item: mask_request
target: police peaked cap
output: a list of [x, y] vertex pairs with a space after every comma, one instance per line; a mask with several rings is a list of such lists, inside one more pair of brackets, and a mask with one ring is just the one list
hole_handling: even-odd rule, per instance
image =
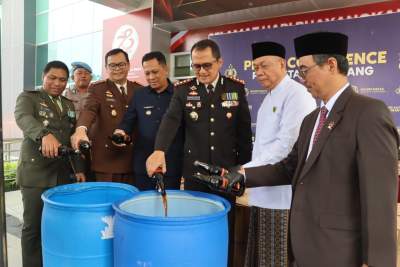
[[347, 53], [348, 45], [348, 36], [344, 34], [340, 33], [332, 32], [314, 32], [295, 38], [294, 41], [296, 56], [298, 58], [309, 55], [326, 54], [336, 54], [341, 55], [346, 57]]
[[91, 68], [88, 64], [83, 62], [80, 62], [76, 61], [78, 62], [73, 62], [71, 63], [72, 67], [72, 71], [73, 73], [76, 69], [81, 68], [85, 69], [86, 70], [90, 73], [92, 73], [92, 69]]
[[260, 57], [265, 56], [277, 56], [282, 58], [285, 59], [285, 47], [278, 43], [274, 42], [259, 42], [257, 43], [253, 43], [252, 46], [252, 50], [253, 60]]

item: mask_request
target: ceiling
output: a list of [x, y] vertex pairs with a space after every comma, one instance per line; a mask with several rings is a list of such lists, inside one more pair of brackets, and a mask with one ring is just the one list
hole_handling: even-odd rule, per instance
[[[154, 0], [153, 19], [154, 27], [171, 32], [175, 32], [189, 29], [204, 28], [221, 25], [290, 15], [325, 10], [361, 5], [387, 1], [367, 0], [253, 0], [249, 1], [243, 0]], [[152, 6], [153, 1], [149, 0], [90, 0], [98, 3], [127, 12]]]

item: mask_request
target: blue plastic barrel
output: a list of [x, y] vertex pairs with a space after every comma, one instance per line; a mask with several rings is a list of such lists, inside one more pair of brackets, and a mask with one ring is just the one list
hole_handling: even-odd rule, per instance
[[113, 205], [115, 210], [114, 241], [114, 267], [125, 267], [130, 266], [137, 267], [227, 267], [228, 247], [228, 225], [227, 214], [230, 209], [230, 205], [228, 201], [218, 196], [201, 192], [172, 190], [167, 192], [168, 206], [168, 217], [164, 217], [164, 211], [160, 193], [148, 191], [138, 193], [132, 199]]
[[55, 187], [44, 192], [42, 196], [44, 203], [42, 218], [42, 246], [43, 262], [45, 267], [86, 267], [90, 266], [101, 267], [113, 267], [113, 221], [114, 211], [111, 205], [115, 202], [119, 202], [130, 198], [139, 191], [134, 187], [126, 184], [99, 182], [90, 182], [88, 183], [78, 183], [59, 186]]

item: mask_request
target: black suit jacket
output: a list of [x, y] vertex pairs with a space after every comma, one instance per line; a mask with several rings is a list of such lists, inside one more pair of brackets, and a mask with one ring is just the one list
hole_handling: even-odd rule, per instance
[[246, 169], [247, 185], [251, 187], [268, 185], [293, 184], [293, 196], [290, 217], [290, 227], [291, 251], [299, 266], [315, 267], [358, 266], [365, 262], [370, 266], [396, 266], [396, 225], [397, 179], [397, 161], [398, 135], [389, 111], [383, 102], [354, 93], [350, 86], [339, 96], [331, 111], [317, 141], [307, 159], [307, 153], [311, 135], [320, 109], [309, 114], [303, 121], [298, 140], [288, 157], [276, 164]]

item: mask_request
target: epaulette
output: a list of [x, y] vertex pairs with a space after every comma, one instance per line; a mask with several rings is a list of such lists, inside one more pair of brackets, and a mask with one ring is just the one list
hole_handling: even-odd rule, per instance
[[193, 78], [191, 78], [184, 80], [180, 81], [176, 81], [174, 84], [174, 86], [179, 86], [190, 82], [193, 81]]
[[95, 85], [99, 84], [106, 83], [106, 80], [102, 79], [104, 80], [98, 80], [94, 82], [91, 83], [91, 85]]
[[228, 76], [225, 78], [227, 78], [235, 82], [236, 82], [240, 83], [244, 85], [245, 83], [245, 81], [243, 80], [238, 79], [232, 76]]

